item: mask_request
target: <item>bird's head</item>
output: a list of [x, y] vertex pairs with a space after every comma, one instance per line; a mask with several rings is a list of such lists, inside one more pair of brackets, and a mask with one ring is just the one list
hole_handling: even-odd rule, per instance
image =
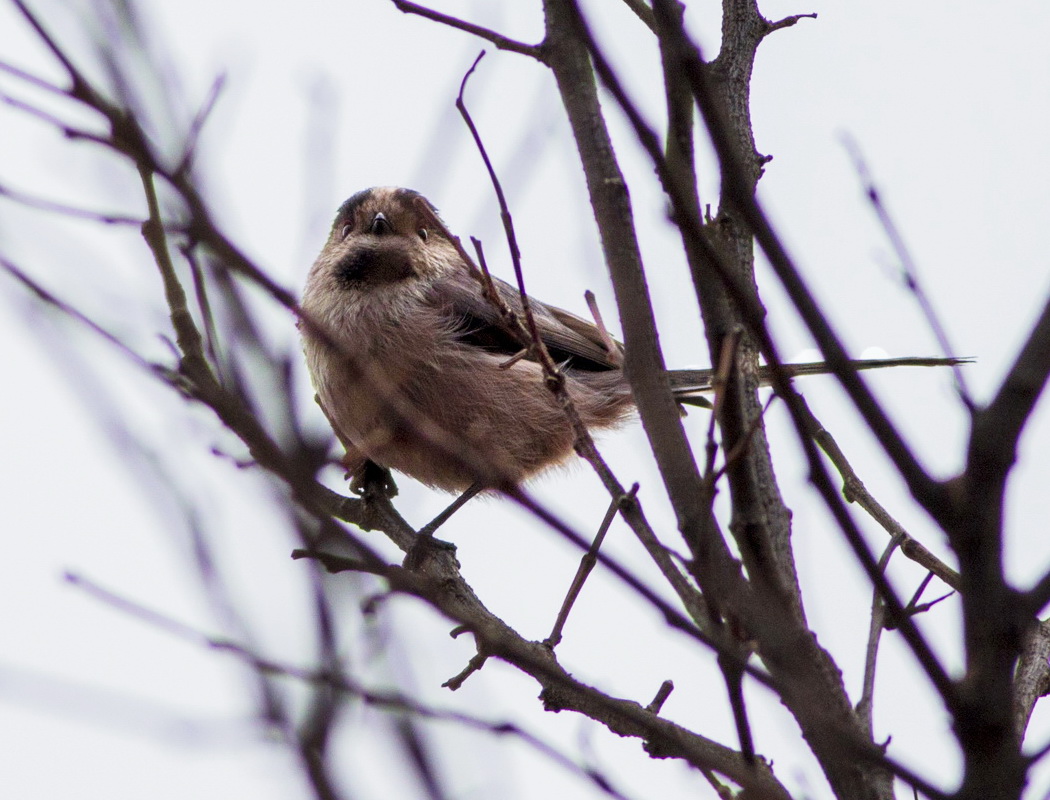
[[358, 192], [341, 205], [337, 213], [328, 239], [318, 259], [318, 264], [336, 284], [348, 289], [373, 290], [386, 285], [436, 277], [448, 268], [456, 253], [451, 243], [433, 226], [438, 214], [433, 206], [419, 193], [408, 189], [389, 187], [377, 187]]

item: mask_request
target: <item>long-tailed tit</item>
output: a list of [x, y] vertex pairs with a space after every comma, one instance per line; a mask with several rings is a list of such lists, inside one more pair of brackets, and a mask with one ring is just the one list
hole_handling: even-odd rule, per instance
[[[402, 472], [430, 486], [448, 490], [515, 485], [571, 457], [576, 437], [561, 401], [546, 385], [544, 372], [533, 350], [510, 332], [449, 239], [432, 225], [437, 213], [417, 192], [399, 188], [373, 188], [354, 195], [339, 208], [330, 236], [310, 272], [302, 300], [304, 349], [319, 401], [347, 453], [344, 462], [351, 476], [360, 480], [369, 462]], [[621, 347], [596, 325], [559, 308], [530, 300], [539, 335], [564, 376], [564, 385], [582, 422], [590, 429], [608, 429], [624, 421], [634, 409], [630, 387], [622, 369]], [[667, 372], [675, 397], [687, 399], [712, 388], [713, 370], [678, 370]], [[863, 369], [910, 364], [928, 366], [954, 364], [956, 359], [906, 359], [855, 360], [853, 367]], [[494, 278], [502, 303], [520, 314], [523, 306], [517, 289]], [[828, 372], [826, 363], [787, 365], [791, 375]]]

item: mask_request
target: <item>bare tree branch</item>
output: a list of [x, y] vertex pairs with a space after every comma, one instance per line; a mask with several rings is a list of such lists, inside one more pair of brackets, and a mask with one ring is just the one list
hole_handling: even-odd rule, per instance
[[[852, 139], [847, 137], [845, 141], [866, 194], [899, 260], [908, 289], [913, 293], [944, 354], [949, 356], [955, 352], [951, 345], [945, 329], [934, 310], [931, 301], [919, 282], [917, 267], [905, 243], [901, 233], [883, 202], [858, 144]], [[960, 396], [964, 403], [971, 412], [975, 409], [975, 403], [969, 390], [962, 369], [956, 364], [953, 369]]]
[[508, 38], [490, 30], [449, 15], [443, 14], [407, 0], [392, 0], [395, 6], [404, 13], [414, 14], [439, 23], [471, 34], [490, 42], [499, 49], [528, 56], [542, 62], [545, 58], [542, 45], [530, 45]]
[[399, 692], [370, 690], [344, 673], [333, 671], [330, 664], [319, 668], [302, 668], [263, 657], [239, 642], [206, 634], [172, 618], [119, 595], [81, 575], [67, 574], [66, 580], [97, 600], [121, 612], [135, 617], [167, 633], [202, 647], [231, 655], [262, 674], [288, 676], [309, 685], [327, 687], [383, 709], [410, 713], [417, 718], [451, 722], [480, 731], [516, 737], [567, 771], [593, 784], [608, 796], [625, 800], [625, 796], [614, 789], [608, 778], [592, 770], [582, 768], [566, 757], [561, 751], [513, 723], [488, 721], [460, 712], [433, 708]]

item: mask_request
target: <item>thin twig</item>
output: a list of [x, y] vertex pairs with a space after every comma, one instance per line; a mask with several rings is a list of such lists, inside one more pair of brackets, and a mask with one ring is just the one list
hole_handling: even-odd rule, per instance
[[[464, 76], [456, 104], [475, 141], [488, 172], [496, 194], [517, 280], [526, 326], [517, 335], [531, 346], [547, 377], [547, 385], [559, 400], [574, 430], [577, 453], [591, 464], [612, 498], [624, 498], [628, 494], [602, 457], [585, 425], [580, 417], [564, 384], [564, 377], [547, 351], [531, 311], [530, 299], [525, 289], [519, 249], [514, 231], [513, 221], [501, 184], [463, 98], [467, 81], [482, 57], [482, 52]], [[704, 628], [708, 622], [703, 603], [665, 550], [646, 520], [637, 499], [619, 504], [621, 514], [674, 589], [697, 624]], [[521, 324], [494, 290], [498, 310], [505, 319]], [[465, 255], [457, 239], [454, 243], [461, 254]], [[480, 243], [474, 242], [481, 257]]]
[[664, 680], [653, 699], [645, 708], [653, 714], [659, 714], [663, 705], [674, 689], [674, 683], [670, 680]]
[[723, 467], [714, 475], [716, 481], [744, 457], [749, 450], [753, 439], [761, 428], [767, 411], [776, 398], [775, 393], [769, 397], [758, 415], [751, 420], [742, 438], [725, 455]]
[[[886, 617], [885, 606], [878, 591], [874, 590], [865, 659], [865, 666], [862, 687], [862, 694], [857, 706], [857, 714], [863, 727], [869, 737], [873, 739], [873, 710], [877, 657], [882, 632], [885, 628]], [[899, 539], [893, 538], [887, 545], [879, 561], [880, 569], [885, 572], [892, 555], [899, 545]]]
[[190, 169], [195, 155], [199, 139], [204, 125], [214, 108], [225, 85], [226, 79], [225, 73], [214, 78], [204, 102], [193, 118], [183, 148], [183, 155], [178, 161], [174, 173], [179, 174]]
[[0, 266], [33, 293], [38, 299], [55, 308], [90, 330], [116, 348], [133, 363], [156, 377], [160, 377], [170, 385], [178, 382], [178, 377], [174, 371], [165, 366], [148, 360], [136, 352], [114, 334], [108, 331], [85, 314], [55, 295], [36, 281], [11, 261], [0, 255]]
[[6, 72], [35, 87], [46, 91], [57, 96], [68, 97], [70, 89], [61, 87], [10, 63], [4, 60], [0, 59], [0, 71]]
[[15, 190], [0, 184], [0, 195], [9, 199], [23, 206], [71, 217], [85, 219], [109, 225], [118, 225], [141, 226], [143, 222], [143, 218], [134, 216], [94, 211], [89, 209], [80, 208]]
[[716, 792], [719, 800], [735, 800], [737, 794], [733, 791], [731, 787], [721, 782], [713, 772], [709, 770], [701, 770], [701, 773]]
[[214, 317], [208, 297], [205, 277], [194, 247], [193, 243], [186, 243], [179, 248], [183, 256], [190, 268], [194, 286], [194, 291], [204, 328], [206, 351], [209, 358], [218, 373], [221, 369], [221, 363], [218, 356], [218, 337]]
[[912, 610], [916, 608], [919, 600], [927, 588], [933, 576], [933, 572], [928, 572], [927, 574], [920, 583], [907, 605], [906, 608]]
[[74, 98], [83, 101], [88, 105], [109, 107], [110, 105], [102, 96], [93, 89], [81, 71], [77, 69], [63, 50], [22, 0], [11, 0], [21, 14], [35, 31], [38, 37], [61, 65], [71, 81], [71, 86], [65, 93]]
[[[912, 292], [944, 355], [949, 356], [955, 352], [948, 338], [946, 330], [935, 310], [931, 300], [919, 281], [917, 266], [904, 240], [903, 236], [882, 200], [868, 165], [857, 141], [849, 135], [844, 135], [843, 142], [854, 163], [855, 170], [867, 197], [898, 259], [906, 287]], [[976, 407], [962, 369], [958, 364], [952, 366], [960, 397], [971, 413]]]
[[481, 670], [488, 658], [487, 654], [479, 648], [478, 652], [469, 660], [465, 668], [456, 675], [442, 683], [442, 687], [455, 691], [459, 689], [471, 675]]
[[140, 162], [139, 172], [148, 208], [149, 218], [142, 228], [142, 234], [153, 254], [155, 262], [160, 272], [172, 324], [190, 378], [198, 382], [211, 374], [203, 349], [202, 338], [189, 310], [186, 295], [175, 270], [168, 246], [151, 169]]
[[539, 61], [545, 63], [545, 57], [541, 46], [531, 45], [514, 40], [480, 26], [473, 24], [452, 16], [441, 13], [407, 0], [391, 0], [401, 12], [414, 14], [439, 23], [477, 36], [490, 42], [499, 49], [526, 55]]
[[716, 479], [715, 461], [717, 456], [718, 447], [715, 437], [716, 426], [724, 400], [724, 391], [729, 373], [736, 361], [738, 347], [742, 332], [738, 327], [725, 336], [719, 355], [718, 366], [712, 380], [712, 389], [714, 393], [713, 406], [708, 423], [706, 442], [706, 460], [703, 480], [704, 490], [707, 494], [705, 504], [710, 508], [714, 500]]
[[92, 132], [81, 128], [74, 127], [56, 116], [27, 102], [5, 94], [0, 94], [0, 101], [7, 105], [31, 116], [57, 129], [62, 135], [71, 140], [80, 140], [93, 142], [113, 151], [120, 152], [119, 148], [106, 135]]
[[[578, 417], [563, 386], [564, 377], [553, 361], [542, 339], [531, 308], [531, 299], [525, 289], [521, 258], [512, 218], [501, 183], [490, 159], [479, 132], [465, 104], [464, 95], [468, 81], [485, 54], [482, 50], [464, 76], [456, 102], [456, 106], [469, 130], [486, 168], [496, 195], [522, 304], [522, 312], [534, 353], [542, 366], [548, 379], [548, 385], [559, 395], [575, 424]], [[585, 429], [582, 422], [576, 427]]]
[[461, 712], [433, 708], [398, 692], [369, 690], [343, 673], [334, 672], [329, 669], [310, 669], [292, 666], [260, 656], [245, 646], [233, 640], [211, 636], [173, 618], [122, 596], [81, 575], [66, 573], [67, 582], [106, 605], [149, 624], [171, 635], [208, 649], [228, 653], [243, 661], [262, 674], [287, 676], [311, 685], [324, 685], [352, 696], [376, 707], [429, 719], [454, 722], [474, 729], [501, 735], [510, 735], [520, 739], [559, 766], [594, 784], [608, 796], [626, 800], [625, 796], [613, 788], [609, 780], [591, 770], [581, 768], [556, 748], [512, 723], [487, 721]]
[[597, 552], [603, 544], [606, 535], [622, 503], [634, 500], [640, 485], [635, 483], [626, 497], [613, 499], [609, 506], [589, 549], [582, 558], [576, 574], [564, 599], [551, 632], [543, 643], [553, 650], [562, 639], [562, 632], [572, 607], [579, 595], [587, 578], [597, 562]]
[[[731, 658], [737, 658], [737, 653], [728, 650], [721, 641], [712, 638], [664, 600], [622, 565], [603, 552], [598, 551], [594, 554], [600, 563], [651, 603], [663, 616], [667, 624], [710, 648], [717, 653], [724, 653]], [[521, 488], [506, 493], [524, 508], [531, 511], [577, 546], [584, 550], [589, 549], [589, 541], [537, 502]], [[744, 662], [743, 670], [760, 683], [772, 689], [776, 688], [766, 672]]]
[[766, 35], [775, 31], [794, 26], [801, 20], [806, 18], [813, 19], [818, 19], [818, 13], [804, 13], [789, 16], [777, 21], [769, 23]]
[[842, 494], [849, 503], [855, 502], [869, 514], [899, 545], [903, 554], [931, 572], [955, 590], [960, 590], [960, 577], [958, 573], [911, 536], [903, 527], [871, 494], [852, 466], [832, 435], [813, 414], [805, 400], [800, 396], [799, 408], [805, 421], [808, 433], [830, 459], [843, 481]]
[[[836, 365], [848, 361], [845, 350], [811, 295], [755, 199], [746, 189], [738, 154], [723, 127], [718, 104], [705, 81], [702, 61], [695, 43], [688, 42], [694, 56], [686, 63], [697, 101], [705, 117], [724, 170], [731, 201], [744, 214], [813, 335], [817, 338], [833, 369], [869, 425], [914, 492], [935, 515], [943, 513], [947, 490], [927, 474], [866, 386], [858, 379], [855, 371], [838, 369]], [[795, 422], [817, 486], [870, 579], [878, 587], [898, 622], [903, 636], [942, 697], [953, 702], [956, 693], [953, 682], [919, 630], [903, 615], [903, 604], [881, 572], [865, 541], [834, 489], [799, 416], [799, 397], [783, 374], [775, 369], [782, 362], [753, 295], [725, 268], [718, 253], [706, 241], [699, 221], [680, 214], [676, 219], [708, 254], [731, 295], [740, 305], [774, 375], [774, 389], [784, 398]], [[570, 4], [599, 76], [624, 111], [657, 170], [666, 189], [677, 207], [688, 208], [680, 186], [672, 181], [657, 137], [628, 97], [604, 55], [597, 46], [574, 4]], [[684, 41], [689, 41], [680, 25], [673, 33]]]

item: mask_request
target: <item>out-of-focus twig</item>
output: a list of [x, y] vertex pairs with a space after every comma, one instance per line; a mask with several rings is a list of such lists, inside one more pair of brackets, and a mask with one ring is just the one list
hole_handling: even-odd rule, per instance
[[[858, 178], [862, 184], [866, 195], [898, 259], [906, 287], [914, 296], [943, 353], [947, 356], [955, 354], [945, 328], [934, 308], [931, 300], [919, 280], [917, 266], [896, 223], [886, 207], [858, 143], [848, 135], [844, 137], [844, 144], [853, 161]], [[975, 410], [975, 402], [968, 388], [964, 373], [959, 365], [953, 365], [953, 370], [960, 397], [971, 412]]]

